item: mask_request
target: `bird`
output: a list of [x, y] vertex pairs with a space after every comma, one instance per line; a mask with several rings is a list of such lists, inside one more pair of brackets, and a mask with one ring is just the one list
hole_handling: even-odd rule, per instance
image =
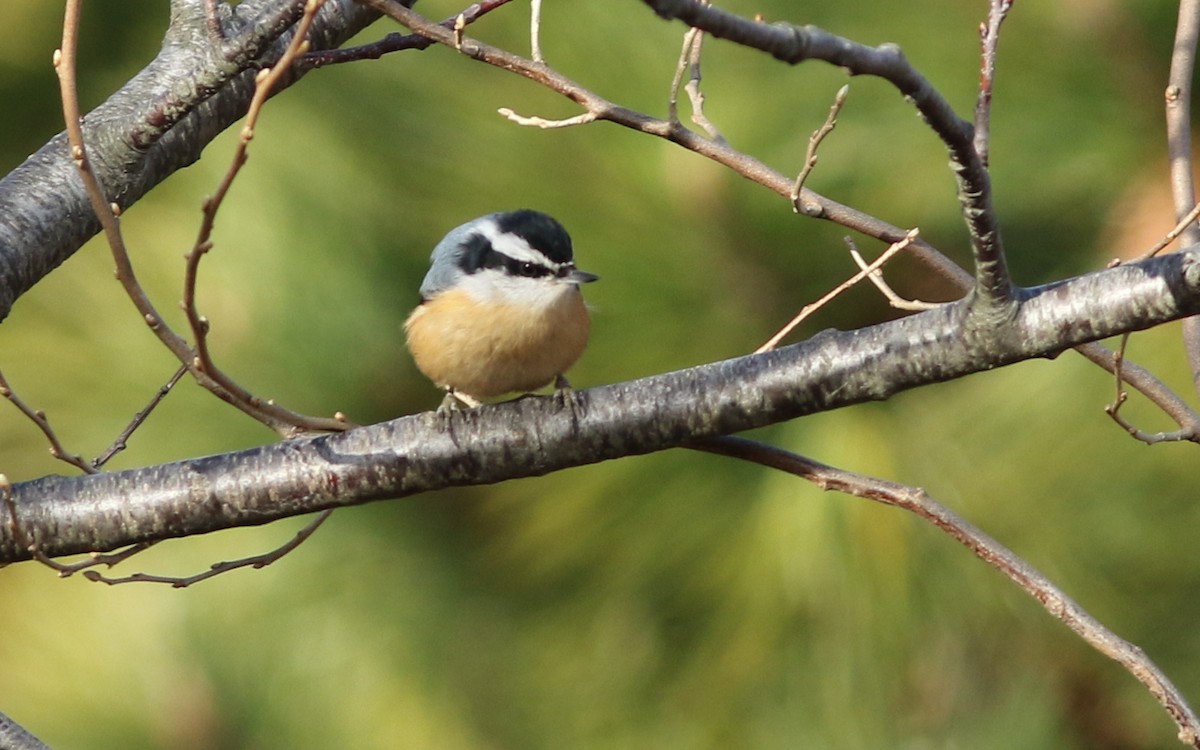
[[565, 228], [551, 216], [533, 209], [489, 213], [452, 229], [432, 250], [429, 269], [420, 287], [420, 302], [404, 323], [408, 348], [420, 372], [447, 393], [439, 411], [479, 406], [483, 400], [513, 393], [530, 393], [554, 382], [561, 395], [571, 388], [564, 375], [584, 352], [590, 335], [591, 319], [579, 287], [600, 277], [576, 268], [571, 238]]

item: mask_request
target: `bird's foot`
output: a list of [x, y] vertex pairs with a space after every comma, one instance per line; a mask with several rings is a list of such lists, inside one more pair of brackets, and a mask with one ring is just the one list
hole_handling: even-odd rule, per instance
[[559, 408], [569, 410], [574, 420], [577, 420], [584, 415], [586, 409], [583, 396], [574, 390], [564, 375], [560, 374], [555, 377], [555, 390], [552, 397]]
[[449, 416], [452, 412], [478, 408], [483, 403], [468, 394], [458, 392], [451, 388], [447, 388], [445, 397], [437, 409], [437, 413], [442, 415]]

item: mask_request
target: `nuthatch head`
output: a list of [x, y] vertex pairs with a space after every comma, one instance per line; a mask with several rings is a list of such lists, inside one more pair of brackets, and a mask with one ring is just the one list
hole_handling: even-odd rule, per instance
[[468, 405], [478, 404], [477, 399], [536, 390], [554, 381], [561, 388], [567, 387], [563, 374], [583, 353], [590, 331], [590, 318], [578, 287], [599, 277], [575, 268], [571, 239], [562, 225], [548, 215], [529, 209], [489, 214], [455, 228], [432, 251], [430, 268], [420, 288], [421, 302], [405, 322], [408, 346], [420, 371], [451, 396]]

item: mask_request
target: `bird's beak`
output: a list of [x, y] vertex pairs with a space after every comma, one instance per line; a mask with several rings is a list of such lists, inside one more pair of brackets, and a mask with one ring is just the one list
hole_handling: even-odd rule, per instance
[[566, 276], [567, 280], [577, 284], [589, 283], [598, 280], [599, 276], [573, 268]]

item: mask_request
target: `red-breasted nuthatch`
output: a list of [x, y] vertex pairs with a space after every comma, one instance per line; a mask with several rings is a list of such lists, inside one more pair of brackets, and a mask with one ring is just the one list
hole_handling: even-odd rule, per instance
[[554, 382], [561, 390], [568, 387], [563, 374], [584, 352], [590, 331], [590, 318], [578, 287], [599, 277], [576, 269], [570, 237], [561, 224], [548, 215], [529, 209], [489, 214], [455, 228], [432, 251], [430, 268], [420, 288], [421, 302], [404, 324], [409, 348], [419, 370], [448, 393], [444, 406], [453, 406], [455, 399], [471, 407], [480, 404], [478, 400], [516, 392], [530, 392]]

